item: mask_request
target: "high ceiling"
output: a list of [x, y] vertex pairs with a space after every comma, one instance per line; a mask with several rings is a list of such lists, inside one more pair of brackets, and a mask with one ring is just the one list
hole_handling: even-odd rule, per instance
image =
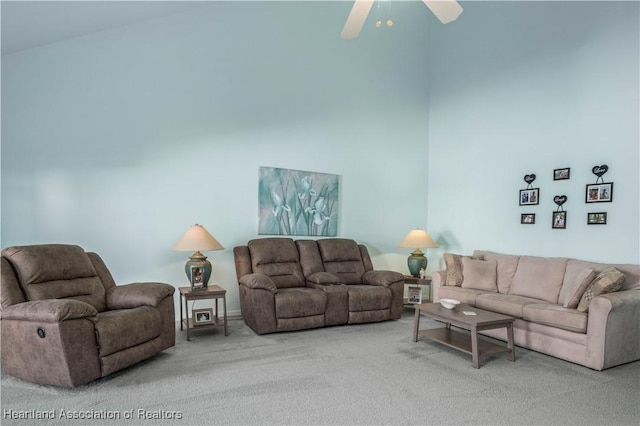
[[0, 4], [1, 8], [1, 51], [3, 55], [101, 31], [107, 30], [208, 5], [209, 1], [31, 1], [27, 0], [15, 1], [2, 0]]

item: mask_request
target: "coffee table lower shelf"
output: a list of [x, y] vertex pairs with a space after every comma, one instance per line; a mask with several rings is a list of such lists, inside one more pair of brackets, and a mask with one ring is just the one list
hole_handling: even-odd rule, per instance
[[[443, 328], [419, 330], [418, 335], [438, 342], [454, 349], [473, 355], [472, 343], [470, 334], [459, 332], [450, 328]], [[480, 339], [478, 339], [478, 356], [491, 355], [511, 352], [510, 348]]]

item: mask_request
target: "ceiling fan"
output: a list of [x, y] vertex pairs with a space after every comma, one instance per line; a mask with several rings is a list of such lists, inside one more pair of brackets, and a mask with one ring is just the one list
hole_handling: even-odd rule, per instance
[[[350, 39], [358, 36], [371, 9], [375, 0], [355, 0], [354, 4], [341, 33], [342, 39]], [[444, 25], [457, 19], [463, 10], [456, 0], [422, 0], [425, 4]]]

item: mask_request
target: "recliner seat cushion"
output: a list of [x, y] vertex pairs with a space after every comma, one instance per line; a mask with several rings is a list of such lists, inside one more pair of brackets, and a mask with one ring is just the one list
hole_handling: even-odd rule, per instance
[[138, 307], [140, 308], [107, 311], [98, 314], [98, 320], [95, 325], [97, 341], [99, 348], [99, 353], [102, 357], [149, 341], [159, 336], [161, 331], [162, 321], [159, 310], [148, 306]]
[[392, 295], [391, 291], [385, 287], [366, 285], [347, 285], [348, 296], [349, 312], [356, 312], [389, 309], [391, 305]]
[[280, 289], [275, 295], [275, 313], [277, 319], [294, 318], [318, 315], [324, 315], [327, 302], [326, 294], [319, 289], [306, 288], [292, 288]]

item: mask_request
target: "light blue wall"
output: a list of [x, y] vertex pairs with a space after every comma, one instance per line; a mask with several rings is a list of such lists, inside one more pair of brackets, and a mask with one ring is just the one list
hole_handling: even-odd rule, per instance
[[[486, 249], [506, 253], [573, 257], [597, 261], [638, 263], [640, 259], [639, 236], [639, 161], [639, 3], [633, 2], [466, 2], [463, 18], [454, 23], [456, 30], [443, 33], [444, 28], [432, 25], [430, 37], [430, 98], [429, 227], [443, 247], [438, 252], [470, 253], [475, 249]], [[610, 166], [604, 180], [615, 182], [613, 203], [585, 204], [585, 185], [596, 181], [591, 167], [602, 164]], [[540, 187], [541, 197], [539, 206], [519, 207], [518, 192], [526, 187], [523, 176], [530, 173], [538, 175], [533, 187]], [[567, 195], [568, 224], [565, 230], [551, 230], [551, 214], [557, 207], [553, 201], [554, 195]], [[587, 212], [608, 211], [608, 224], [603, 226], [586, 225]], [[552, 181], [553, 169], [571, 167], [571, 180]], [[536, 225], [520, 225], [520, 213], [536, 213]]]
[[[229, 310], [238, 313], [239, 307], [232, 248], [257, 236], [257, 195], [259, 166], [269, 166], [338, 174], [341, 180], [341, 217], [338, 235], [368, 244], [376, 267], [405, 271], [407, 253], [396, 245], [411, 228], [426, 225], [426, 197], [411, 190], [410, 182], [423, 187], [427, 180], [427, 140], [426, 50], [406, 47], [409, 38], [426, 39], [427, 28], [419, 26], [412, 32], [376, 32], [368, 27], [358, 39], [347, 42], [338, 37], [351, 5], [347, 3], [216, 2], [197, 10], [5, 56], [2, 61], [2, 246], [52, 242], [73, 243], [101, 254], [118, 283], [153, 280], [187, 286], [182, 267], [190, 253], [172, 252], [172, 247], [191, 224], [202, 223], [227, 249], [208, 253], [214, 265], [213, 279], [227, 289]], [[423, 19], [429, 14], [422, 4], [412, 4], [421, 13], [413, 19]]]

